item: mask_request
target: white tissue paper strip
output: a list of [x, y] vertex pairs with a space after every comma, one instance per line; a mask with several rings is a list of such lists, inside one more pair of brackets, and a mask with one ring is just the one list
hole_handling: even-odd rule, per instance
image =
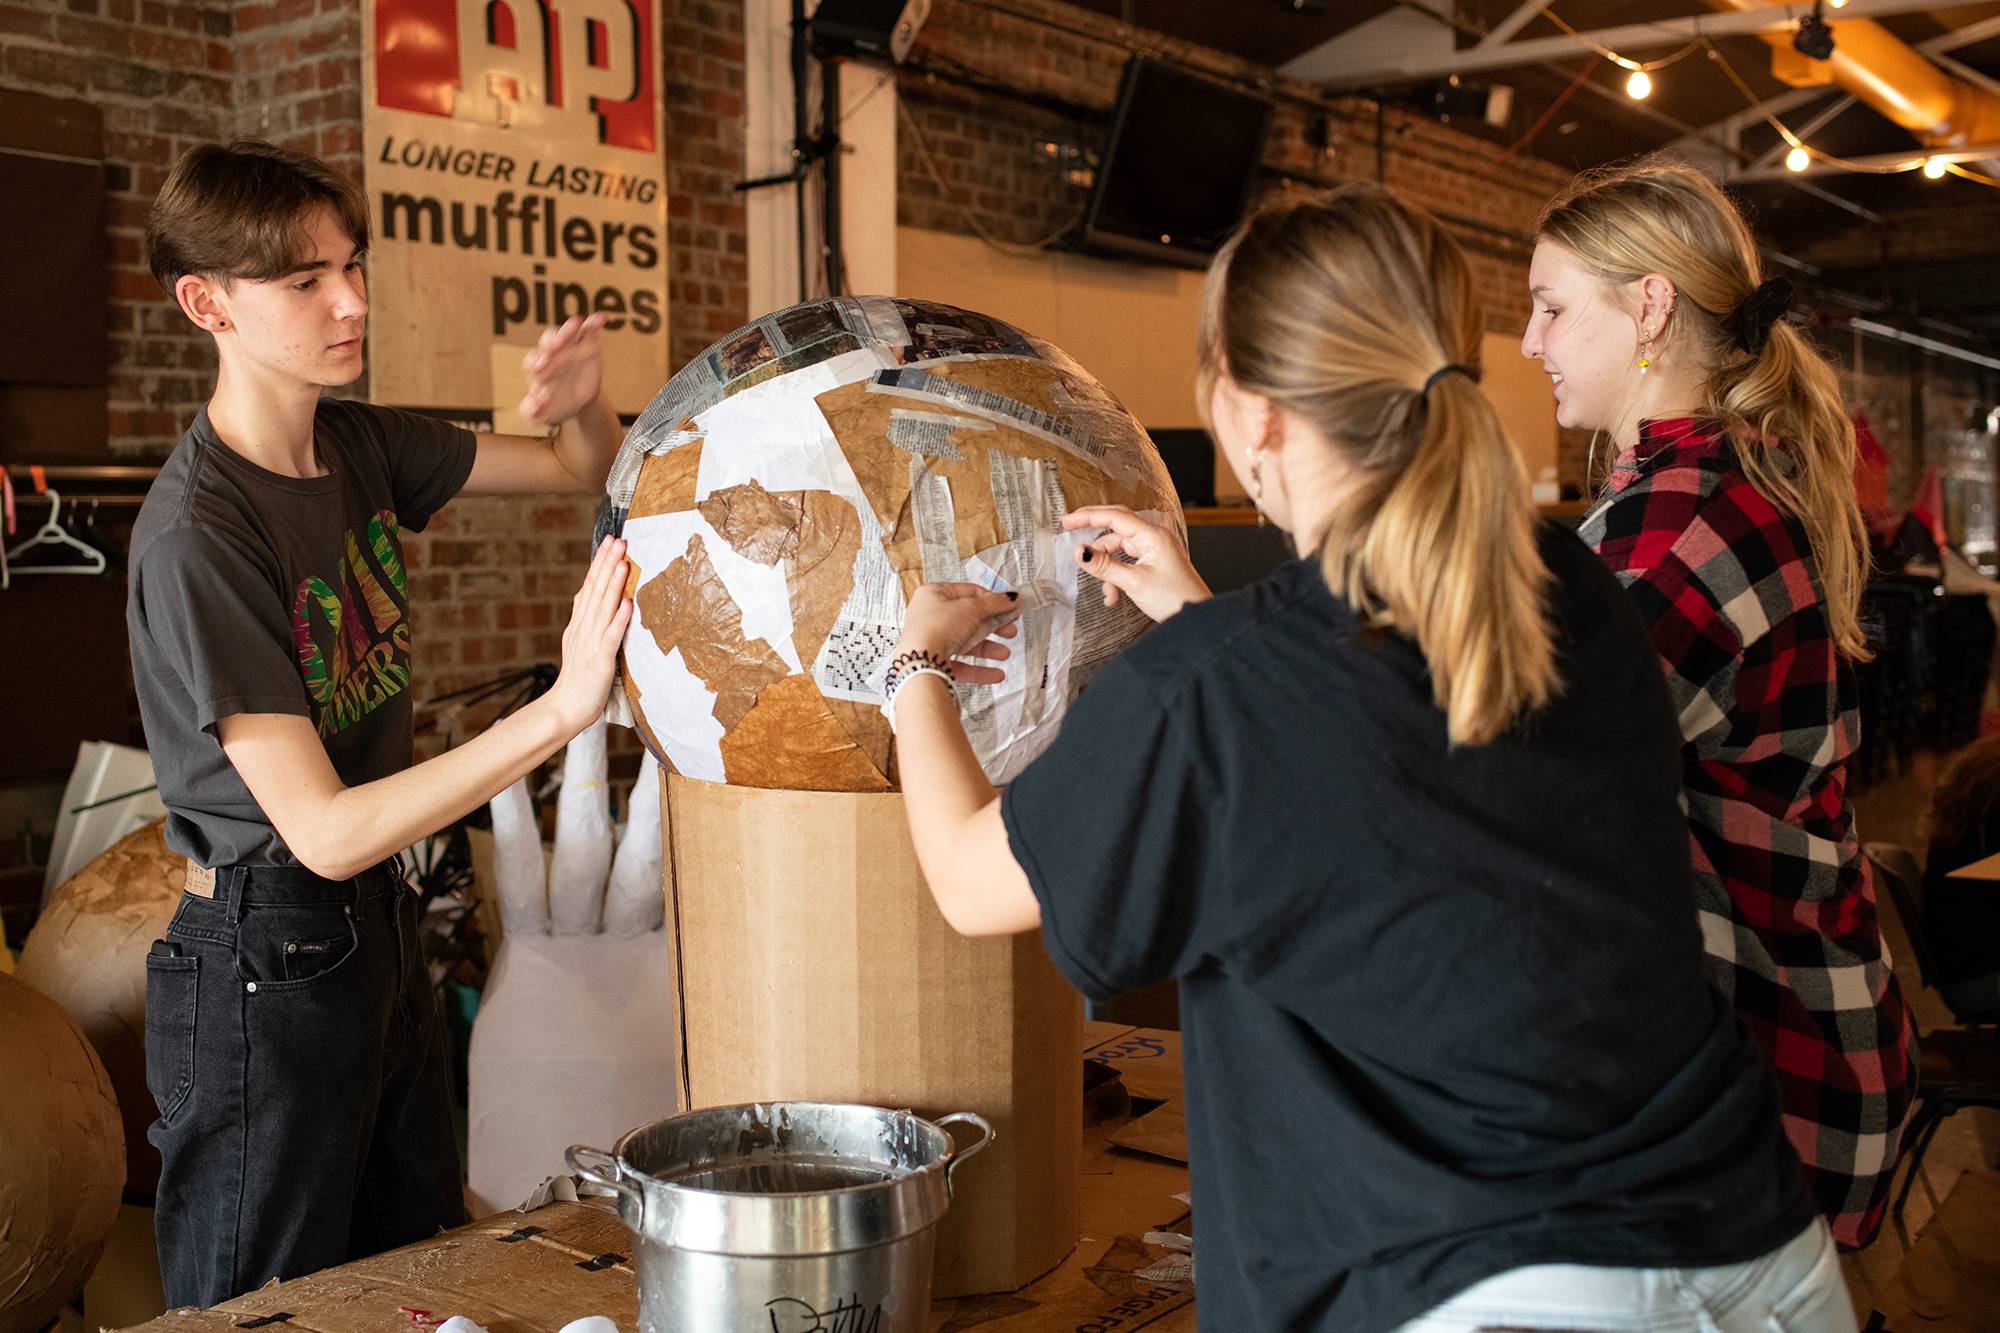
[[548, 927], [546, 865], [525, 776], [495, 797], [491, 804], [495, 875], [504, 931], [507, 936], [546, 934]]
[[578, 734], [567, 746], [562, 781], [558, 798], [554, 850], [549, 875], [549, 906], [551, 933], [565, 935], [598, 933], [605, 889], [613, 852], [613, 837], [608, 804], [606, 723], [602, 718]]
[[629, 814], [611, 869], [603, 916], [605, 932], [623, 938], [634, 937], [661, 926], [664, 917], [663, 842], [661, 835], [660, 784], [661, 766], [649, 756], [643, 758], [639, 775], [628, 802]]
[[453, 1315], [437, 1327], [437, 1333], [489, 1333], [484, 1327], [463, 1316]]

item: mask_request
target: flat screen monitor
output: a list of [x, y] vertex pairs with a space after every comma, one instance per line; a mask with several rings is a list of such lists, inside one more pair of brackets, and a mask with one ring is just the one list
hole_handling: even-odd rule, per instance
[[1243, 215], [1272, 118], [1272, 105], [1261, 97], [1155, 61], [1135, 57], [1127, 65], [1087, 211], [1083, 236], [1085, 246], [1138, 254], [1195, 268], [1204, 266]]

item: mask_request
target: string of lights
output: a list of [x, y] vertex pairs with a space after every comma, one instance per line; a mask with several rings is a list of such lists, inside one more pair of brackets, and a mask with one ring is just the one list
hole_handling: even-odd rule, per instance
[[1639, 61], [1622, 55], [1596, 42], [1561, 18], [1547, 2], [1541, 6], [1541, 13], [1563, 32], [1604, 59], [1630, 72], [1626, 85], [1627, 94], [1636, 100], [1645, 99], [1652, 91], [1651, 72], [1673, 65], [1703, 49], [1705, 38], [1698, 37], [1670, 55], [1649, 61]]
[[[1891, 163], [1855, 161], [1812, 146], [1774, 114], [1762, 113], [1762, 118], [1788, 147], [1783, 163], [1792, 172], [1805, 172], [1815, 161], [1846, 171], [1863, 174], [1890, 175], [1920, 171], [1929, 179], [1942, 179], [1947, 173], [1987, 187], [2000, 188], [2000, 180], [1937, 154], [1915, 152], [1907, 159]], [[1710, 37], [1700, 35], [1666, 57], [1641, 62], [1605, 47], [1561, 18], [1550, 3], [1543, 3], [1539, 12], [1557, 27], [1599, 57], [1631, 72], [1626, 84], [1627, 95], [1640, 101], [1653, 91], [1652, 72], [1674, 65], [1700, 51], [1721, 68], [1753, 110], [1764, 101], [1742, 78]], [[1825, 60], [1834, 50], [1834, 36], [1822, 13], [1825, 8], [1842, 9], [1847, 0], [1816, 0], [1813, 13], [1800, 19], [1792, 45], [1810, 59]]]

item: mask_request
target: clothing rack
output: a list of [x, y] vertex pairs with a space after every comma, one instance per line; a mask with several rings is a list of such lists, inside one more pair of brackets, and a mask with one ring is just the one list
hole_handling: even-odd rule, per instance
[[[77, 493], [65, 489], [60, 492], [62, 504], [66, 507], [72, 506], [87, 507], [99, 506], [118, 507], [124, 506], [137, 507], [143, 503], [146, 496], [142, 493]], [[29, 491], [24, 493], [17, 490], [14, 503], [21, 505], [38, 502], [49, 502], [48, 494]]]
[[[61, 482], [81, 481], [115, 483], [150, 483], [158, 477], [159, 466], [115, 465], [40, 465], [40, 472], [47, 480]], [[29, 476], [35, 465], [0, 462], [0, 466], [6, 466], [13, 472]]]
[[160, 473], [157, 465], [42, 464], [0, 460], [0, 472], [8, 478], [16, 502], [40, 498], [44, 489], [53, 487], [63, 494], [65, 503], [126, 504], [140, 501]]
[[[122, 565], [123, 551], [95, 532], [94, 517], [101, 508], [138, 508], [160, 471], [157, 466], [66, 464], [47, 465], [0, 462], [0, 591], [11, 587], [15, 577], [30, 575], [99, 575]], [[64, 547], [85, 557], [82, 563], [56, 564], [21, 562], [30, 552], [50, 546]], [[51, 506], [38, 525], [19, 523], [17, 514], [39, 502]], [[85, 512], [93, 517], [81, 530], [72, 528]], [[66, 489], [71, 482], [84, 484], [88, 489]]]

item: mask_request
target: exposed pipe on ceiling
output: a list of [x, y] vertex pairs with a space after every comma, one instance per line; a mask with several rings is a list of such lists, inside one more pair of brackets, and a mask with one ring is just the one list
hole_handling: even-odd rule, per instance
[[[1833, 82], [1914, 136], [1927, 147], [1950, 148], [2000, 141], [2000, 96], [1943, 70], [1874, 19], [1830, 17], [1827, 21], [1835, 42], [1829, 59], [1811, 62], [1793, 49], [1791, 31], [1762, 34], [1773, 49], [1772, 75], [1794, 87]], [[1782, 3], [1772, 0], [1705, 0], [1711, 9], [1745, 11]]]

